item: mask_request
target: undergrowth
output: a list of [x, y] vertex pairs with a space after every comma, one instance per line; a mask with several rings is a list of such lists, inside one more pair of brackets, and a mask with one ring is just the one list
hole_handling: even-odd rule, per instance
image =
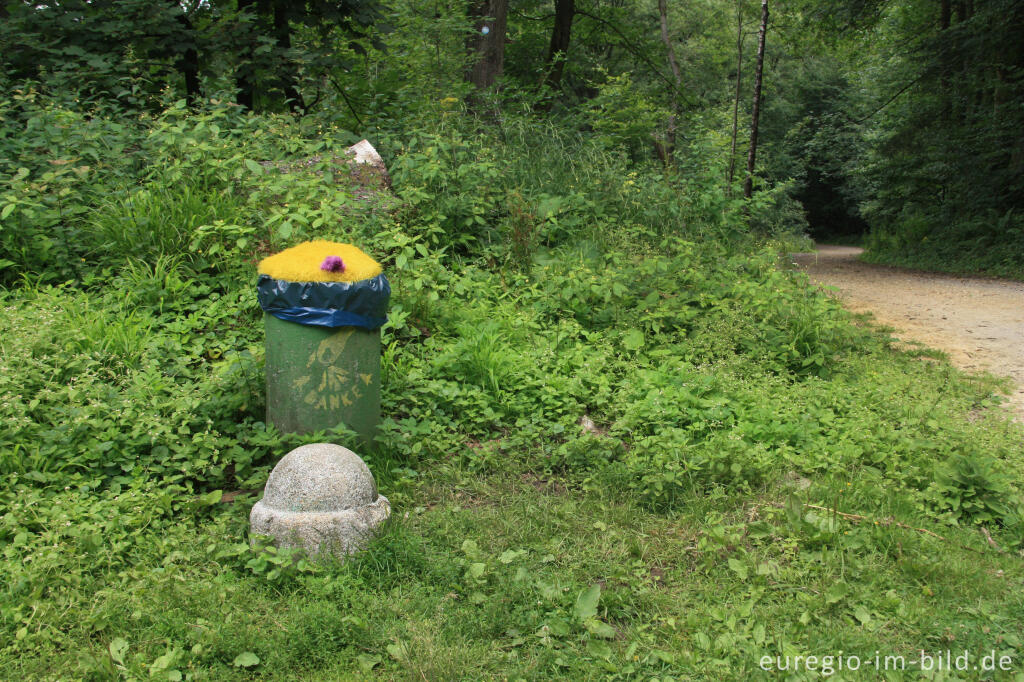
[[[770, 191], [748, 206], [718, 188], [719, 168], [684, 173], [639, 166], [580, 135], [512, 119], [499, 132], [450, 114], [424, 130], [381, 130], [379, 143], [392, 166], [394, 197], [359, 185], [333, 160], [353, 137], [316, 121], [246, 115], [219, 105], [194, 115], [176, 106], [151, 120], [66, 110], [29, 91], [6, 101], [1, 176], [0, 413], [0, 539], [0, 668], [22, 678], [366, 678], [750, 678], [764, 654], [890, 651], [956, 648], [1021, 657], [1022, 433], [999, 408], [998, 382], [892, 349], [885, 336], [862, 327], [802, 275], [777, 268], [778, 254], [799, 237], [781, 222]], [[346, 430], [295, 439], [264, 423], [262, 319], [253, 291], [257, 259], [313, 236], [356, 243], [383, 264], [394, 289], [382, 360], [384, 420], [376, 447], [362, 452], [394, 508], [394, 519], [368, 552], [342, 564], [315, 564], [247, 538], [247, 513], [273, 464], [292, 446], [320, 439], [353, 444]]]

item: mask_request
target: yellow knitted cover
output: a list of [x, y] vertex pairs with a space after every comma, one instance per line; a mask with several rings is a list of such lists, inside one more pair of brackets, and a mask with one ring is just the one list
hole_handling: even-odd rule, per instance
[[[354, 282], [375, 277], [382, 273], [382, 266], [360, 249], [352, 245], [322, 240], [304, 242], [264, 259], [258, 264], [258, 272], [279, 280], [299, 282]], [[320, 269], [328, 256], [340, 257], [344, 264], [344, 271], [336, 272]]]

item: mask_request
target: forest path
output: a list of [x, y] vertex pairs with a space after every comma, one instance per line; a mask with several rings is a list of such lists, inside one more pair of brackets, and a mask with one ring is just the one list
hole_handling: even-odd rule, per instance
[[1018, 421], [1024, 421], [1024, 283], [922, 272], [864, 263], [857, 260], [863, 249], [850, 247], [820, 245], [814, 253], [793, 254], [794, 261], [817, 285], [837, 287], [839, 300], [852, 312], [871, 312], [879, 323], [896, 328], [895, 336], [904, 341], [916, 341], [946, 352], [955, 366], [968, 371], [986, 370], [998, 375], [1008, 376], [1016, 383], [1009, 404]]

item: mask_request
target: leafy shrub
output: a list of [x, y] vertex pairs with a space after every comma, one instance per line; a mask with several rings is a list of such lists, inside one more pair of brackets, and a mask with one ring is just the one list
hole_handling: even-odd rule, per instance
[[1014, 489], [1011, 477], [1001, 471], [996, 461], [990, 457], [980, 455], [970, 456], [957, 454], [935, 465], [934, 480], [927, 490], [930, 501], [944, 516], [959, 522], [969, 522], [979, 524], [994, 523], [1010, 527], [1020, 534], [1021, 518], [1024, 501]]

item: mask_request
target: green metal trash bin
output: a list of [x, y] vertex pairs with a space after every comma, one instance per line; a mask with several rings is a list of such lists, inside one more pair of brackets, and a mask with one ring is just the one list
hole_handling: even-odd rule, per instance
[[320, 240], [301, 244], [266, 259], [259, 264], [258, 298], [264, 311], [266, 346], [267, 421], [285, 432], [304, 434], [333, 428], [342, 423], [360, 435], [365, 444], [373, 441], [380, 419], [380, 326], [385, 322], [390, 286], [379, 265], [355, 246]]

